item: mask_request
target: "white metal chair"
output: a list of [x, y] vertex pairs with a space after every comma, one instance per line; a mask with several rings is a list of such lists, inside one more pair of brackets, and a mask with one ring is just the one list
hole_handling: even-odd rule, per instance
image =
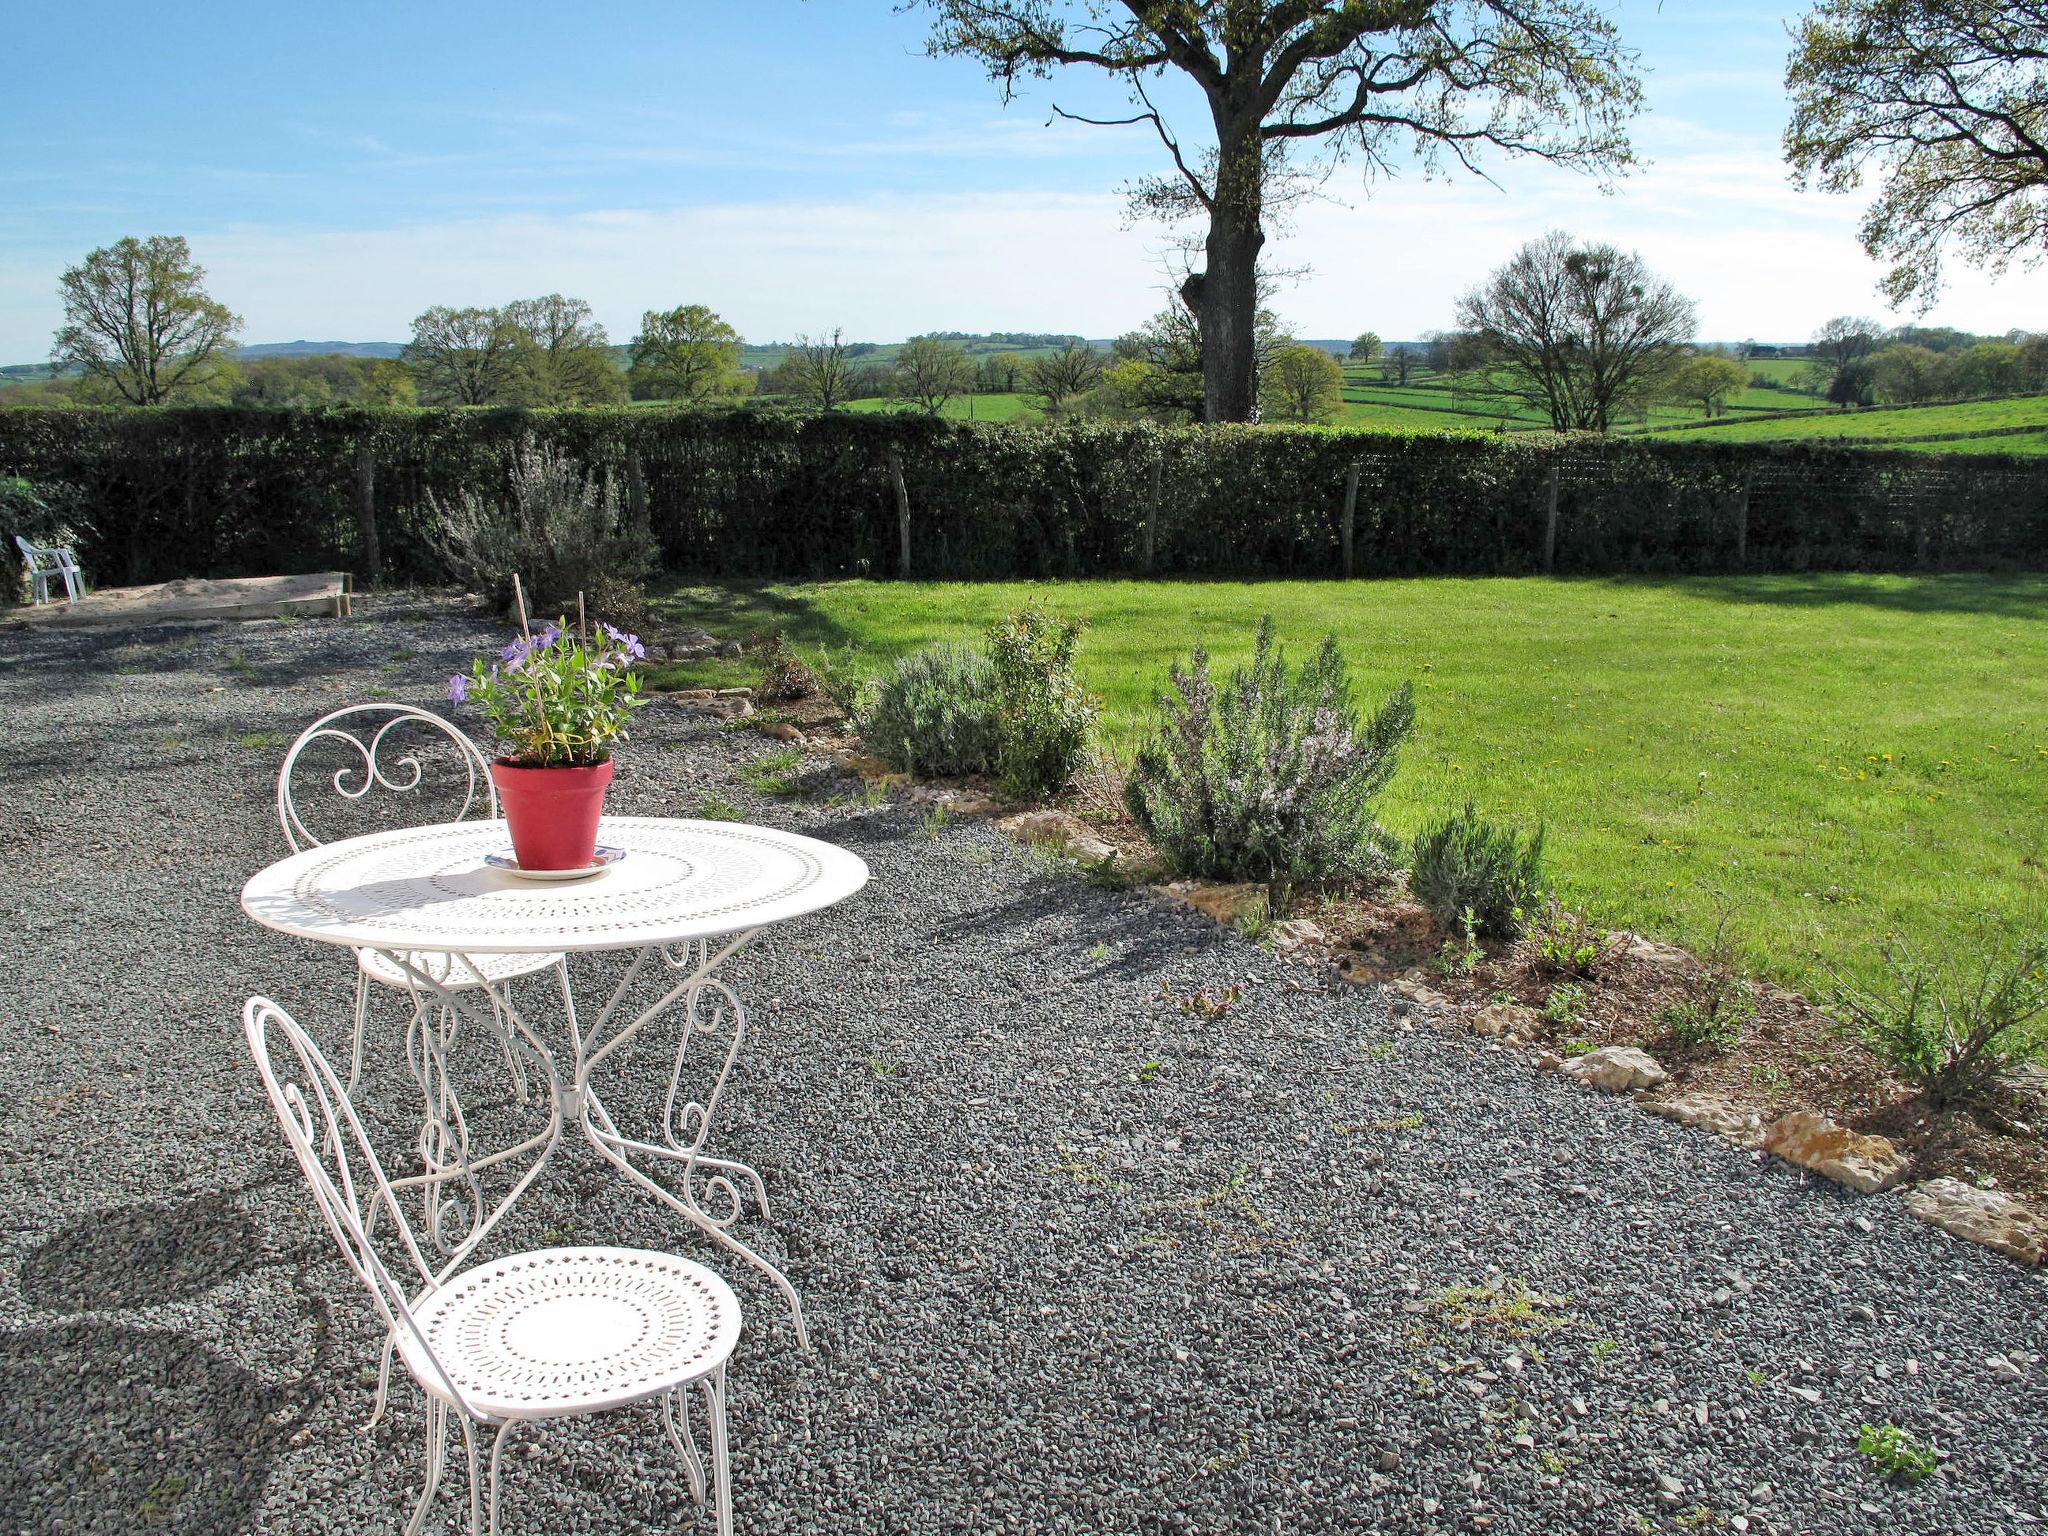
[[[433, 1272], [340, 1080], [304, 1031], [273, 1001], [253, 996], [242, 1009], [246, 1040], [271, 1104], [323, 1218], [352, 1272], [365, 1284], [400, 1357], [426, 1398], [426, 1478], [405, 1536], [420, 1533], [444, 1476], [448, 1416], [453, 1410], [462, 1431], [469, 1478], [471, 1536], [496, 1536], [502, 1457], [519, 1426], [543, 1420], [589, 1416], [656, 1400], [698, 1508], [713, 1507], [720, 1536], [732, 1531], [724, 1369], [743, 1327], [740, 1304], [729, 1286], [708, 1268], [678, 1256], [642, 1249], [578, 1246], [519, 1253], [454, 1274]], [[700, 1455], [691, 1422], [693, 1386], [702, 1401], [710, 1456]], [[478, 1433], [491, 1430], [487, 1481], [479, 1478]], [[272, 1036], [282, 1037], [279, 1059], [294, 1080], [282, 1082], [271, 1057]]]
[[[494, 821], [500, 813], [487, 758], [467, 735], [438, 714], [402, 704], [361, 704], [331, 712], [303, 730], [286, 755], [276, 785], [276, 809], [285, 838], [294, 853], [322, 844], [302, 817], [293, 794], [293, 775], [302, 754], [317, 742], [335, 742], [345, 749], [343, 765], [332, 774], [333, 789], [350, 802], [361, 802], [374, 787], [400, 793], [419, 791], [424, 773], [415, 746], [410, 750], [393, 732], [424, 730], [437, 733], [458, 751], [465, 775], [461, 804], [450, 819], [462, 820], [480, 803]], [[497, 1017], [509, 1008], [506, 982], [554, 968], [566, 993], [565, 959], [561, 954], [485, 955], [466, 960], [446, 954], [420, 952], [410, 957], [412, 963], [451, 991], [485, 988]], [[413, 999], [417, 1016], [422, 1003], [420, 982], [379, 951], [357, 950], [358, 974], [347, 1088], [352, 1093], [360, 1075], [372, 982], [406, 991]], [[522, 1100], [527, 1090], [510, 1030], [501, 1030], [500, 1038]], [[443, 1016], [443, 1030], [452, 1029], [452, 1018]], [[388, 748], [396, 754], [388, 761], [382, 756]]]
[[37, 546], [23, 536], [16, 535], [15, 541], [22, 554], [31, 586], [32, 603], [39, 606], [50, 602], [50, 577], [60, 575], [65, 586], [67, 602], [75, 603], [83, 597], [83, 572], [72, 549], [65, 546]]

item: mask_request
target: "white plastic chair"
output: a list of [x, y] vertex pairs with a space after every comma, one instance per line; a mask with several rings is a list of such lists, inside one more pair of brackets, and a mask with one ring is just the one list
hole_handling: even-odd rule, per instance
[[[439, 734], [458, 750], [465, 774], [461, 805], [450, 820], [462, 820], [480, 803], [494, 821], [500, 813], [487, 758], [467, 735], [439, 715], [407, 705], [373, 703], [350, 706], [327, 714], [302, 731], [284, 758], [276, 786], [276, 809], [285, 838], [294, 853], [322, 844], [302, 817], [293, 794], [293, 775], [301, 754], [318, 741], [341, 743], [351, 756], [332, 776], [332, 787], [347, 800], [360, 803], [374, 787], [400, 793], [418, 791], [424, 774], [416, 751], [391, 738], [396, 731], [422, 728]], [[518, 978], [555, 968], [565, 995], [568, 986], [564, 956], [558, 953], [483, 955], [465, 961], [444, 953], [418, 952], [410, 961], [450, 991], [485, 988], [497, 1017], [510, 1007], [504, 984]], [[372, 981], [407, 992], [421, 1006], [421, 983], [380, 951], [357, 949], [358, 974], [347, 1088], [352, 1094], [360, 1075]], [[500, 1029], [507, 1061], [523, 1102], [527, 1086], [509, 1030]], [[454, 1023], [444, 1009], [443, 1031]], [[382, 755], [389, 747], [396, 755], [387, 762]]]
[[[403, 1363], [426, 1398], [426, 1478], [405, 1536], [421, 1532], [444, 1475], [448, 1417], [452, 1410], [462, 1431], [469, 1478], [471, 1536], [495, 1536], [503, 1455], [519, 1426], [543, 1420], [589, 1416], [656, 1400], [698, 1508], [713, 1507], [720, 1536], [732, 1531], [724, 1369], [743, 1327], [739, 1301], [714, 1272], [685, 1258], [649, 1250], [603, 1247], [555, 1248], [515, 1254], [454, 1274], [434, 1274], [340, 1080], [304, 1031], [273, 1001], [253, 996], [243, 1007], [244, 1034], [271, 1106], [351, 1271], [365, 1284]], [[691, 1387], [702, 1399], [710, 1457], [700, 1455], [691, 1423]], [[487, 1481], [479, 1478], [478, 1432], [491, 1430]], [[278, 1053], [293, 1081], [281, 1081], [271, 1056], [273, 1034], [289, 1049]]]
[[16, 534], [15, 541], [23, 556], [32, 591], [32, 604], [39, 606], [50, 602], [49, 580], [52, 575], [61, 575], [65, 587], [67, 602], [75, 603], [83, 597], [83, 572], [72, 549], [65, 546], [37, 546], [24, 537]]

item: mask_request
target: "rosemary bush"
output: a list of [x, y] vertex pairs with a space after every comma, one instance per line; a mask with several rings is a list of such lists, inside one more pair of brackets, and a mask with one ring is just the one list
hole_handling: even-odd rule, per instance
[[1488, 822], [1468, 799], [1460, 812], [1417, 834], [1411, 849], [1410, 887], [1415, 897], [1446, 927], [1461, 921], [1481, 936], [1502, 940], [1516, 935], [1523, 913], [1533, 911], [1544, 894], [1542, 867], [1544, 831], [1541, 826], [1524, 842], [1512, 828]]
[[1384, 868], [1386, 840], [1374, 815], [1376, 800], [1391, 779], [1414, 717], [1411, 688], [1403, 682], [1371, 716], [1362, 718], [1352, 702], [1348, 673], [1333, 635], [1326, 638], [1308, 663], [1291, 673], [1268, 616], [1260, 625], [1252, 661], [1216, 688], [1205, 649], [1196, 647], [1187, 666], [1171, 668], [1171, 689], [1155, 695], [1156, 724], [1136, 755], [1124, 792], [1129, 811], [1177, 875], [1267, 883], [1277, 901], [1294, 889], [1366, 877]]
[[1881, 975], [1872, 982], [1836, 973], [1829, 1009], [1856, 1028], [1877, 1053], [1939, 1105], [1965, 1099], [1985, 1089], [2009, 1066], [2048, 1059], [2048, 937], [1992, 927], [1980, 932], [1975, 942], [1951, 947], [1932, 958], [1896, 936], [1880, 945]]

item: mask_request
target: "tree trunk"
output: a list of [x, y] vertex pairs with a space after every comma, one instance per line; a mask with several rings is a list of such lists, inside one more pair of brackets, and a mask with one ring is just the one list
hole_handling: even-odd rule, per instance
[[1241, 126], [1219, 122], [1219, 142], [1226, 146], [1219, 163], [1206, 247], [1206, 271], [1189, 275], [1181, 291], [1196, 319], [1201, 338], [1204, 381], [1204, 419], [1209, 422], [1246, 422], [1255, 419], [1257, 400], [1255, 336], [1258, 305], [1257, 264], [1265, 238], [1262, 227], [1262, 150], [1255, 116]]

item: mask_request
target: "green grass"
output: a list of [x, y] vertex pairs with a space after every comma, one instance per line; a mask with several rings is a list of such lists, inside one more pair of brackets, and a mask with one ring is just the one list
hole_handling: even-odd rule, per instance
[[992, 615], [1035, 598], [1091, 619], [1079, 657], [1084, 677], [1104, 698], [1108, 738], [1128, 750], [1166, 665], [1199, 639], [1226, 665], [1245, 658], [1259, 614], [1270, 611], [1297, 656], [1334, 628], [1368, 701], [1406, 678], [1415, 683], [1419, 724], [1383, 811], [1401, 836], [1472, 795], [1488, 814], [1549, 827], [1551, 865], [1567, 896], [1609, 922], [1704, 946], [1723, 890], [1736, 907], [1729, 931], [1748, 960], [1789, 981], [1802, 980], [1815, 955], [1859, 965], [1873, 940], [1895, 926], [1935, 948], [1979, 910], [2024, 910], [2041, 897], [2048, 858], [2048, 578], [1826, 576], [1625, 580], [1459, 579], [1322, 582], [833, 583], [683, 588], [667, 606], [721, 634], [782, 627], [798, 643], [855, 641], [882, 664], [933, 638], [973, 638]]
[[[1714, 427], [1699, 435], [1702, 440], [1721, 442], [1849, 439], [1892, 441], [1947, 433], [2022, 428], [2048, 429], [2048, 396], [1841, 412], [1834, 410], [1789, 419], [1749, 422]], [[1984, 438], [1923, 445], [1930, 451], [1979, 453], [2011, 451], [2003, 438]]]
[[[940, 414], [944, 419], [1010, 422], [1043, 420], [1039, 397], [1020, 392], [966, 395], [949, 399]], [[849, 402], [847, 409], [857, 413], [871, 413], [917, 409], [904, 403], [885, 399], [865, 399]]]

